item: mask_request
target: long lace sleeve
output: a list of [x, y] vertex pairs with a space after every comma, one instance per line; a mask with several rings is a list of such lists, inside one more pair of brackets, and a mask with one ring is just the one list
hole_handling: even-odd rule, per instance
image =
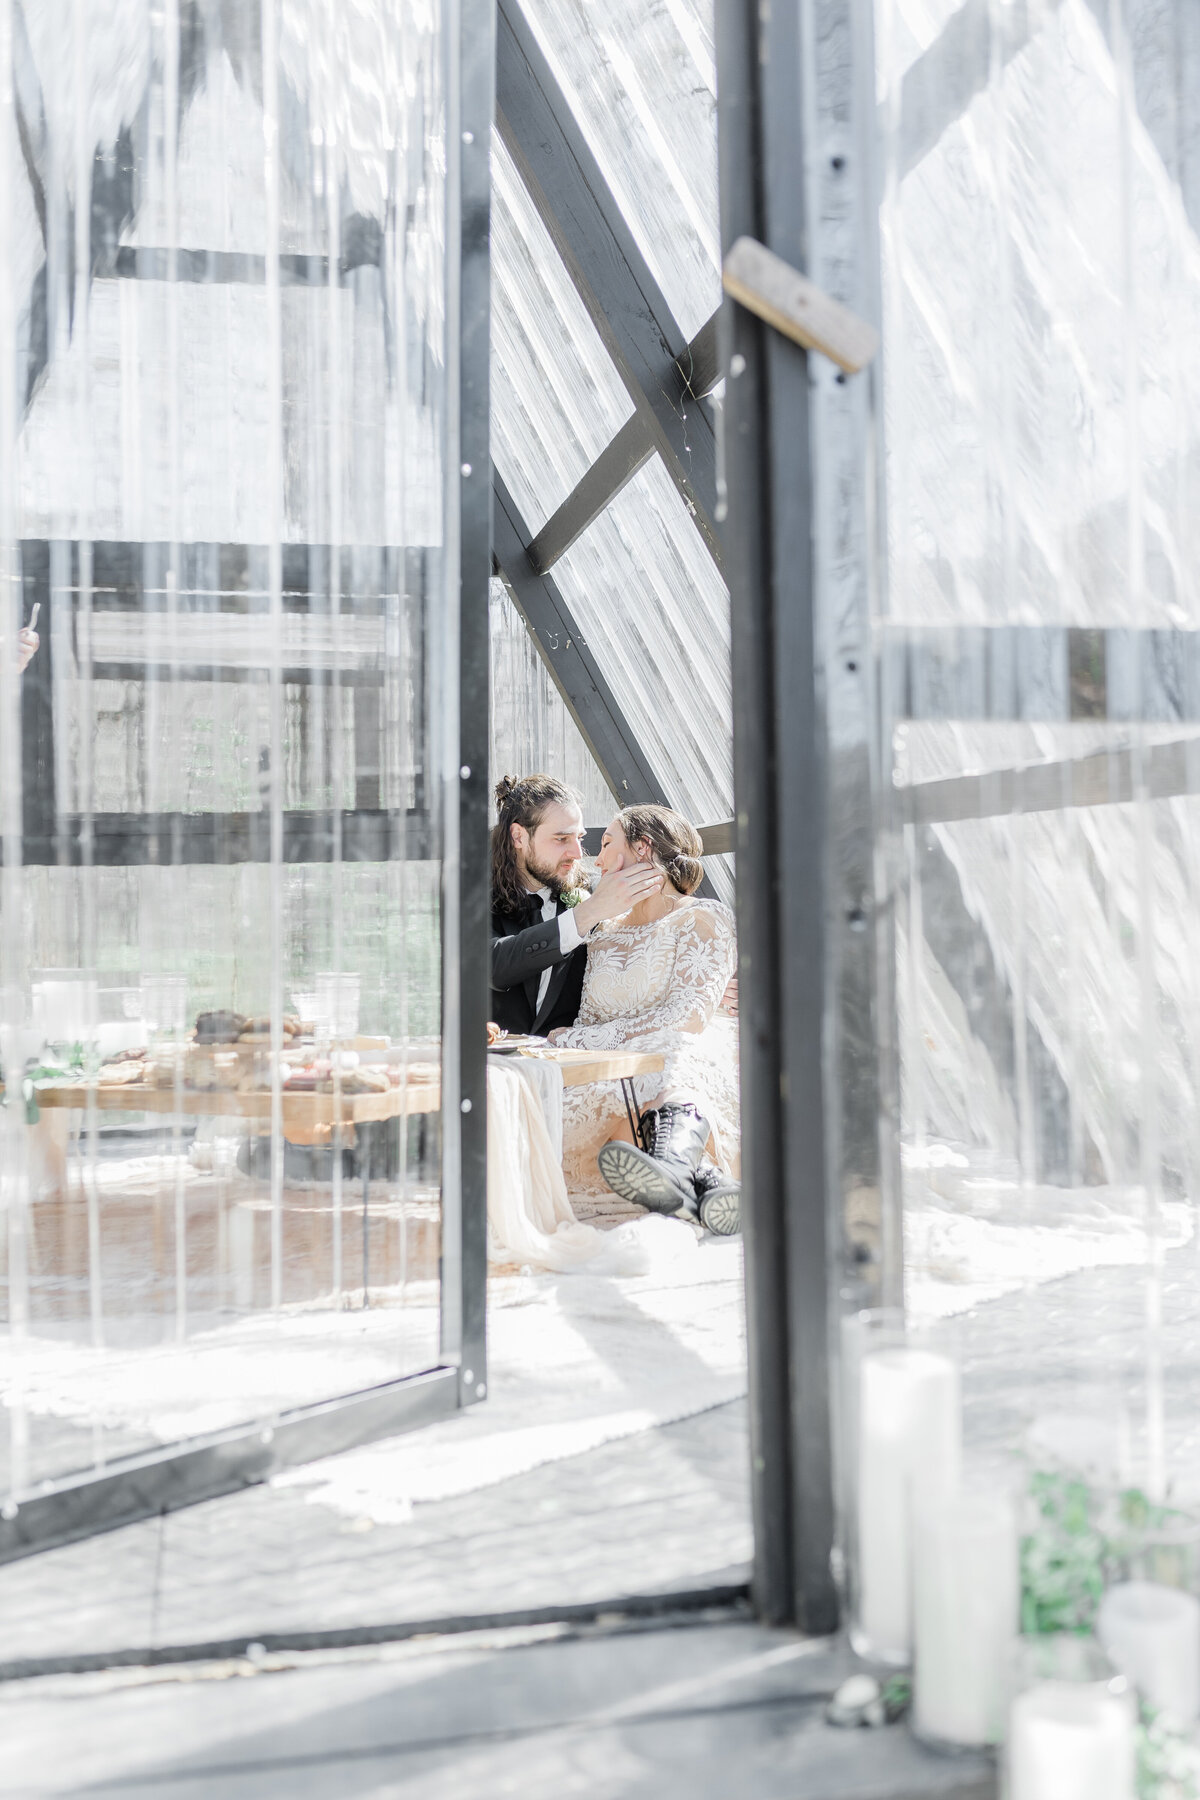
[[557, 1040], [567, 1046], [607, 1049], [635, 1047], [664, 1032], [702, 1033], [717, 1011], [736, 961], [733, 915], [720, 903], [701, 903], [652, 927], [616, 931], [591, 950], [578, 1021]]
[[698, 1033], [704, 1030], [717, 1011], [736, 965], [736, 944], [731, 914], [722, 906], [698, 906], [690, 910], [680, 929], [676, 958], [669, 996], [655, 1021], [658, 1027]]

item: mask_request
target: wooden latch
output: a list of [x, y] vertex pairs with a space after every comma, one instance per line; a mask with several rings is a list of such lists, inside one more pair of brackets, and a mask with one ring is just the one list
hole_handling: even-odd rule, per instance
[[725, 291], [736, 301], [784, 335], [808, 349], [819, 351], [848, 373], [857, 373], [869, 364], [878, 351], [880, 339], [874, 327], [827, 294], [758, 241], [748, 236], [737, 239], [725, 259], [722, 278]]

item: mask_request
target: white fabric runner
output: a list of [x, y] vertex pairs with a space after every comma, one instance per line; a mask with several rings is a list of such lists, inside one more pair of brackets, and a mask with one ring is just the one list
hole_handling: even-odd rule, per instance
[[554, 1160], [561, 1166], [563, 1153], [564, 1085], [561, 1065], [551, 1060], [535, 1057], [510, 1057], [494, 1056], [489, 1058], [489, 1067], [514, 1068], [535, 1090], [540, 1102]]
[[[696, 1233], [686, 1221], [649, 1215], [605, 1232], [577, 1221], [569, 1200], [561, 1164], [562, 1071], [548, 1063], [517, 1064], [509, 1057], [488, 1058], [488, 1235], [490, 1260], [532, 1269], [567, 1272], [586, 1267], [590, 1272], [633, 1277], [670, 1264], [686, 1265], [697, 1253]], [[539, 1095], [548, 1089], [547, 1074], [556, 1082], [560, 1148], [557, 1156]]]

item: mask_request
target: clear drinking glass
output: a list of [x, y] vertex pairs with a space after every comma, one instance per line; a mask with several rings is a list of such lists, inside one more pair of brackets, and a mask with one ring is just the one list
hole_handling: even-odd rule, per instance
[[327, 1025], [335, 1041], [346, 1041], [357, 1036], [359, 1028], [360, 990], [360, 975], [352, 972], [318, 972], [315, 979], [316, 1022], [320, 1025]]
[[181, 1038], [187, 1027], [188, 982], [186, 977], [179, 975], [143, 976], [141, 983], [142, 1015], [151, 1034], [159, 1038], [172, 1040]]
[[94, 1042], [99, 1018], [99, 992], [97, 978], [87, 971], [78, 969], [49, 969], [33, 972], [31, 983], [33, 1028], [44, 1046], [70, 1051], [77, 1045], [82, 1047]]

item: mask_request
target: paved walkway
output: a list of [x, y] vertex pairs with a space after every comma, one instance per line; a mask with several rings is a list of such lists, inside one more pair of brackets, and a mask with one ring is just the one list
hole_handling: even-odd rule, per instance
[[737, 1401], [448, 1500], [415, 1506], [409, 1519], [393, 1524], [349, 1517], [307, 1497], [304, 1488], [263, 1486], [0, 1568], [0, 1617], [4, 1622], [0, 1664], [9, 1669], [21, 1661], [298, 1633], [569, 1605], [630, 1594], [679, 1591], [745, 1578], [751, 1553], [745, 1403]]
[[876, 1732], [835, 1731], [823, 1723], [824, 1702], [844, 1667], [839, 1652], [746, 1622], [710, 1622], [666, 1629], [572, 1634], [556, 1628], [295, 1658], [290, 1667], [242, 1661], [0, 1685], [0, 1793], [26, 1800], [92, 1795], [144, 1800], [523, 1800], [952, 1800], [995, 1800], [994, 1776], [986, 1762], [932, 1757], [916, 1746], [903, 1725]]

